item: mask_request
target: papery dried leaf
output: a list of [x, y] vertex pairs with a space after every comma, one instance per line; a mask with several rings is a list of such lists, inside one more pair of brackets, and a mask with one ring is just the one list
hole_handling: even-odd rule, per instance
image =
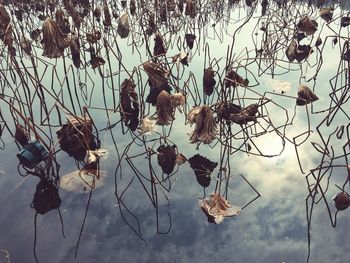
[[146, 99], [146, 102], [151, 103], [154, 105], [158, 96], [163, 89], [169, 93], [171, 89], [169, 86], [168, 82], [169, 76], [169, 71], [165, 69], [160, 65], [156, 63], [150, 61], [144, 63], [143, 66], [144, 69], [149, 78], [150, 92]]
[[157, 99], [156, 109], [157, 113], [157, 124], [162, 125], [167, 125], [174, 119], [173, 114], [174, 110], [172, 106], [170, 97], [169, 93], [164, 90], [162, 90], [158, 96]]
[[121, 85], [120, 102], [120, 110], [122, 119], [127, 126], [133, 131], [135, 131], [138, 125], [138, 121], [139, 121], [138, 117], [139, 113], [139, 108], [138, 96], [135, 90], [135, 86], [134, 82], [130, 79], [125, 79]]
[[176, 157], [176, 159], [175, 163], [179, 166], [180, 166], [186, 162], [187, 160], [185, 156], [181, 153], [178, 153]]
[[344, 192], [340, 192], [334, 197], [333, 198], [334, 203], [337, 210], [344, 210], [350, 206], [350, 198], [348, 193]]
[[222, 101], [216, 106], [215, 111], [216, 112], [219, 119], [223, 120], [230, 121], [231, 114], [237, 114], [241, 112], [241, 106], [234, 104], [230, 102], [226, 102]]
[[174, 63], [179, 62], [184, 65], [188, 66], [188, 54], [185, 52], [180, 52], [180, 53], [172, 57], [173, 64]]
[[73, 156], [79, 155], [84, 152], [84, 157], [87, 150], [91, 149], [93, 144], [92, 127], [92, 121], [90, 118], [75, 116], [68, 116], [66, 124], [62, 125], [62, 127], [56, 132], [62, 150], [66, 151], [69, 154]]
[[300, 62], [304, 60], [309, 57], [309, 55], [313, 53], [313, 51], [310, 45], [298, 45], [297, 51], [296, 53], [296, 57], [295, 57], [298, 62]]
[[23, 38], [20, 43], [20, 46], [25, 53], [26, 55], [30, 56], [32, 52], [32, 48], [31, 41], [25, 38]]
[[60, 29], [58, 27], [55, 21], [54, 22], [51, 18], [47, 18], [44, 22], [42, 27], [43, 39], [42, 41], [43, 45], [43, 51], [44, 49], [43, 55], [48, 57], [51, 58], [57, 58], [63, 56], [64, 49], [68, 47], [69, 46], [71, 41], [68, 37], [64, 36]]
[[112, 24], [111, 19], [111, 15], [106, 1], [104, 1], [103, 14], [104, 12], [104, 19], [103, 23], [105, 27], [110, 27]]
[[322, 44], [322, 39], [319, 37], [318, 37], [315, 43], [315, 46], [318, 47]]
[[217, 127], [217, 125], [214, 118], [212, 110], [207, 106], [203, 105], [195, 118], [196, 119], [194, 132], [193, 133], [191, 137], [190, 136], [191, 143], [194, 143], [200, 141], [204, 143], [204, 144], [208, 144], [212, 142], [216, 137]]
[[325, 8], [321, 10], [320, 11], [320, 17], [325, 20], [325, 21], [329, 23], [332, 20], [333, 16], [333, 9], [329, 8]]
[[117, 31], [121, 38], [127, 38], [129, 34], [130, 30], [129, 19], [129, 17], [127, 13], [126, 13], [122, 15], [119, 20]]
[[195, 107], [189, 111], [189, 113], [187, 115], [187, 119], [190, 124], [194, 124], [196, 122], [196, 118], [198, 115], [201, 109], [201, 106], [196, 106], [198, 107]]
[[295, 60], [297, 51], [297, 42], [294, 40], [292, 40], [292, 41], [287, 48], [286, 53], [287, 57], [289, 61], [289, 62], [293, 62]]
[[224, 217], [231, 217], [236, 215], [240, 213], [241, 209], [237, 207], [232, 206], [230, 202], [228, 201], [223, 197], [217, 194], [213, 194], [209, 197], [211, 198], [202, 199], [200, 202], [200, 206], [203, 211], [207, 216], [209, 222], [219, 224], [223, 221]]
[[318, 100], [318, 98], [308, 87], [304, 85], [300, 85], [298, 91], [298, 97], [296, 101], [296, 103], [298, 106], [302, 106], [308, 104], [317, 100]]
[[165, 47], [163, 39], [159, 32], [158, 31], [155, 35], [155, 39], [154, 40], [155, 42], [153, 55], [155, 56], [159, 56], [165, 54], [166, 52], [166, 47]]
[[180, 106], [184, 106], [186, 101], [186, 96], [181, 93], [175, 93], [171, 95], [170, 94], [171, 103], [173, 108], [179, 107]]
[[237, 72], [232, 69], [230, 70], [229, 70], [226, 76], [225, 83], [226, 88], [233, 87], [237, 87], [238, 85], [243, 86], [248, 86], [249, 82], [249, 80], [247, 79], [243, 79]]
[[15, 140], [23, 146], [27, 144], [29, 142], [30, 138], [29, 134], [22, 125], [18, 124], [16, 124], [16, 129], [15, 134], [14, 136]]
[[144, 117], [146, 118], [142, 119], [140, 127], [142, 133], [147, 134], [145, 135], [153, 133], [156, 129], [157, 128], [156, 126], [157, 120], [153, 118], [149, 117]]
[[346, 16], [342, 17], [341, 18], [341, 27], [346, 27], [350, 25], [350, 17], [344, 17]]
[[256, 116], [257, 112], [258, 114], [258, 105], [256, 104], [252, 104], [240, 110], [240, 112], [236, 114], [231, 114], [230, 117], [230, 121], [241, 125], [250, 122], [256, 122], [257, 117]]
[[87, 33], [86, 35], [86, 39], [88, 43], [89, 42], [91, 44], [97, 43], [101, 38], [101, 32], [100, 32], [96, 30], [91, 33]]
[[203, 81], [203, 85], [205, 94], [209, 96], [213, 93], [214, 87], [216, 83], [215, 79], [214, 78], [214, 72], [212, 68], [210, 67], [204, 70]]
[[90, 165], [95, 163], [101, 158], [107, 155], [108, 153], [108, 151], [104, 149], [98, 149], [94, 150], [89, 150], [87, 151], [85, 164], [86, 164]]
[[309, 20], [311, 19], [307, 16], [304, 16], [299, 22], [297, 26], [298, 26], [298, 29], [306, 33], [306, 35], [310, 35], [314, 34], [317, 30], [317, 26], [318, 26], [317, 22], [314, 20]]
[[195, 42], [196, 36], [193, 34], [185, 34], [185, 39], [187, 46], [191, 49], [193, 49], [194, 45], [194, 40]]

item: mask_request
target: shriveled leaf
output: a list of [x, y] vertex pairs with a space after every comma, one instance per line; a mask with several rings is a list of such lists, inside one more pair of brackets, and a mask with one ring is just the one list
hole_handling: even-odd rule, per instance
[[156, 127], [157, 119], [150, 117], [144, 117], [146, 118], [142, 119], [140, 127], [141, 131], [143, 134], [147, 135], [151, 134], [156, 131], [157, 125]]
[[297, 97], [296, 103], [298, 106], [302, 106], [308, 104], [317, 100], [318, 100], [318, 98], [308, 87], [304, 85], [300, 85], [299, 89], [298, 90], [298, 99]]
[[241, 210], [242, 209], [236, 206], [232, 206], [230, 202], [223, 197], [217, 194], [212, 194], [209, 198], [203, 199], [199, 201], [199, 204], [202, 210], [206, 215], [208, 217], [208, 221], [212, 223], [218, 224], [222, 223], [225, 217], [231, 217], [239, 214]]
[[340, 193], [333, 197], [334, 204], [337, 210], [344, 210], [350, 206], [350, 198], [348, 193], [344, 192], [340, 192]]

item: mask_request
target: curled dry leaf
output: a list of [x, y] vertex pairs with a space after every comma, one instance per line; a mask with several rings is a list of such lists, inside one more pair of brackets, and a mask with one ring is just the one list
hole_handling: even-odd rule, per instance
[[190, 110], [187, 116], [187, 119], [190, 124], [194, 124], [196, 122], [196, 118], [201, 109], [201, 106], [197, 106]]
[[329, 23], [332, 20], [333, 16], [333, 9], [331, 8], [323, 8], [325, 9], [321, 9], [320, 12], [320, 17], [325, 20], [325, 21]]
[[215, 112], [216, 112], [219, 119], [222, 120], [230, 121], [230, 118], [231, 114], [236, 114], [240, 113], [241, 109], [241, 107], [240, 106], [230, 102], [221, 101], [215, 108]]
[[172, 106], [171, 99], [169, 93], [164, 90], [162, 90], [158, 96], [157, 99], [156, 103], [157, 119], [157, 124], [162, 125], [167, 125], [174, 119], [173, 114], [174, 110]]
[[27, 144], [29, 142], [30, 138], [29, 134], [23, 126], [19, 124], [16, 124], [16, 129], [14, 139], [23, 146]]
[[62, 125], [62, 127], [56, 132], [58, 137], [61, 149], [74, 156], [74, 154], [81, 151], [85, 151], [89, 149], [92, 143], [92, 120], [89, 118], [74, 116], [68, 116], [66, 124]]
[[179, 166], [180, 166], [186, 162], [187, 160], [185, 156], [181, 153], [178, 153], [176, 157], [176, 159], [175, 163]]
[[230, 114], [230, 120], [235, 123], [240, 124], [240, 125], [245, 124], [249, 122], [256, 122], [257, 117], [256, 115], [258, 112], [258, 104], [252, 104], [240, 110], [240, 112], [235, 114]]
[[138, 125], [139, 119], [138, 120], [139, 112], [139, 105], [138, 96], [135, 90], [135, 85], [132, 79], [125, 79], [121, 85], [120, 102], [120, 111], [122, 119], [127, 126], [133, 131], [135, 131]]
[[306, 35], [310, 35], [314, 34], [317, 30], [318, 25], [316, 21], [315, 20], [311, 20], [308, 16], [304, 16], [299, 22], [297, 26], [299, 30], [305, 32]]
[[146, 135], [147, 135], [151, 134], [156, 131], [157, 125], [156, 127], [157, 120], [151, 117], [144, 117], [146, 118], [142, 119], [140, 127], [142, 133]]
[[207, 188], [210, 184], [211, 179], [211, 175], [214, 170], [217, 166], [218, 164], [217, 162], [213, 162], [205, 157], [202, 156], [198, 154], [195, 155], [188, 159], [190, 166], [194, 171], [196, 178], [197, 182], [202, 186]]
[[64, 50], [66, 48], [70, 46], [71, 41], [68, 37], [64, 35], [57, 25], [55, 21], [50, 18], [46, 18], [46, 19], [43, 24], [42, 29], [43, 37], [42, 41], [44, 50], [43, 55], [48, 57], [49, 58], [57, 58], [63, 56]]
[[295, 60], [297, 51], [297, 46], [298, 46], [296, 41], [294, 40], [292, 40], [290, 44], [288, 46], [286, 52], [287, 57], [289, 61], [289, 62], [293, 62]]
[[243, 79], [237, 72], [232, 69], [230, 70], [229, 70], [226, 76], [225, 83], [226, 88], [232, 87], [243, 86], [248, 86], [249, 82], [249, 80], [247, 79]]
[[185, 34], [185, 39], [187, 46], [191, 49], [193, 49], [194, 45], [194, 40], [195, 42], [196, 36], [193, 34]]
[[130, 30], [129, 19], [129, 17], [127, 13], [126, 13], [122, 15], [119, 20], [117, 31], [121, 38], [127, 38], [129, 34]]
[[194, 143], [200, 141], [204, 143], [204, 144], [208, 144], [212, 142], [216, 137], [217, 127], [213, 114], [213, 112], [208, 106], [204, 105], [203, 105], [198, 113], [195, 117], [195, 128], [193, 133], [191, 137], [190, 136], [191, 143]]
[[350, 206], [350, 198], [348, 193], [344, 192], [340, 192], [335, 196], [333, 198], [334, 203], [337, 210], [344, 210]]
[[209, 96], [213, 93], [214, 87], [216, 83], [216, 82], [214, 78], [214, 72], [212, 68], [210, 67], [204, 70], [203, 81], [203, 86], [205, 94]]
[[188, 66], [188, 53], [184, 52], [181, 52], [172, 57], [173, 64], [174, 63], [179, 62], [184, 65]]
[[203, 199], [199, 201], [199, 204], [202, 210], [206, 215], [208, 217], [208, 221], [211, 223], [219, 224], [223, 222], [225, 216], [226, 217], [231, 217], [236, 215], [240, 213], [241, 209], [241, 208], [234, 206], [232, 206], [230, 202], [223, 197], [217, 194], [212, 194], [209, 198]]
[[170, 97], [172, 106], [175, 110], [176, 107], [178, 107], [179, 111], [182, 112], [182, 107], [185, 105], [186, 99], [185, 95], [181, 94], [183, 93], [173, 93], [175, 94], [171, 94]]
[[176, 147], [175, 145], [171, 146], [167, 145], [162, 145], [157, 149], [158, 153], [157, 158], [159, 166], [162, 168], [163, 173], [169, 175], [173, 172], [176, 162], [176, 155], [177, 157], [176, 151]]
[[158, 31], [155, 35], [155, 39], [154, 40], [155, 42], [153, 54], [154, 56], [158, 56], [162, 55], [166, 53], [166, 48], [162, 37]]
[[186, 4], [185, 15], [187, 15], [191, 17], [191, 18], [195, 18], [197, 13], [196, 6], [196, 2], [192, 0], [187, 0]]
[[302, 106], [308, 104], [317, 100], [318, 100], [318, 98], [308, 87], [304, 85], [300, 85], [298, 91], [298, 97], [296, 101], [296, 103], [298, 106]]

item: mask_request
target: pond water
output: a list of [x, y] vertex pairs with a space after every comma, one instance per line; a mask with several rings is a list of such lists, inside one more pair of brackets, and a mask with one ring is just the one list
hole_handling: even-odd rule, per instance
[[98, 1], [69, 0], [25, 1], [0, 0], [0, 123], [1, 127], [0, 176], [0, 262], [312, 262], [348, 262], [350, 246], [348, 242], [350, 217], [348, 207], [350, 203], [348, 156], [349, 152], [349, 37], [350, 19], [348, 1], [219, 0], [117, 1], [112, 0]]

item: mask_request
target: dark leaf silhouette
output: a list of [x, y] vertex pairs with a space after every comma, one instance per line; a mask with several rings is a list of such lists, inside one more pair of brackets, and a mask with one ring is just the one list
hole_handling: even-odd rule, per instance
[[296, 103], [298, 106], [302, 106], [315, 101], [319, 99], [318, 98], [307, 86], [303, 85], [301, 85], [298, 90], [298, 97], [296, 101]]
[[162, 169], [163, 173], [169, 175], [173, 172], [176, 162], [177, 155], [176, 152], [176, 147], [175, 145], [171, 146], [167, 145], [168, 146], [162, 145], [157, 149], [158, 153], [157, 158], [158, 159], [158, 163]]
[[206, 158], [198, 154], [197, 154], [187, 160], [190, 164], [190, 166], [194, 171], [197, 181], [200, 185], [204, 187], [208, 187], [210, 184], [211, 178], [211, 174], [218, 164], [217, 162], [213, 162]]

